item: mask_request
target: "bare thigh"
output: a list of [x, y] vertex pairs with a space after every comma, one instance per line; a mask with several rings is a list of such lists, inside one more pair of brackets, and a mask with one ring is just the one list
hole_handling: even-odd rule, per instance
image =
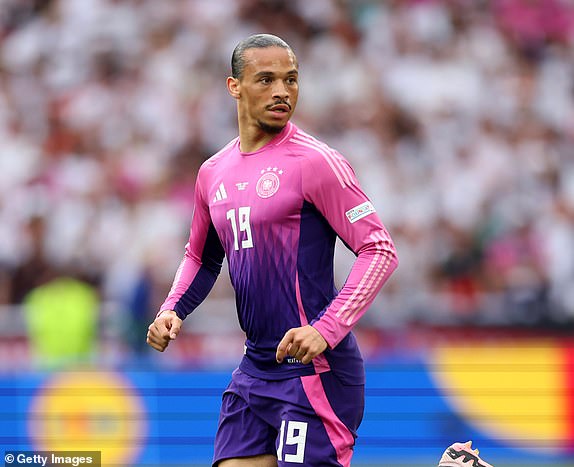
[[218, 463], [218, 467], [277, 467], [277, 458], [272, 455], [261, 455], [257, 456], [247, 457], [232, 459], [227, 459], [222, 461]]

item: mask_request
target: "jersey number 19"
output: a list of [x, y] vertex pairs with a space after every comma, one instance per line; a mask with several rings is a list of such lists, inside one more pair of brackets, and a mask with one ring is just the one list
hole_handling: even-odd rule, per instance
[[235, 209], [228, 210], [226, 214], [227, 220], [230, 221], [234, 239], [234, 249], [239, 251], [239, 234], [243, 232], [242, 238], [244, 237], [241, 241], [241, 248], [245, 249], [253, 247], [253, 243], [252, 238], [250, 222], [250, 213], [251, 207], [247, 206], [237, 208], [237, 214]]

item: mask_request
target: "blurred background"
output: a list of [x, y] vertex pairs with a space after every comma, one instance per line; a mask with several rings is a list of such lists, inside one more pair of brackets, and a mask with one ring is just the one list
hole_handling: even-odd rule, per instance
[[[434, 466], [447, 445], [472, 438], [492, 465], [574, 465], [574, 45], [574, 3], [570, 0], [169, 0], [0, 0], [0, 447], [4, 449], [101, 449], [105, 465], [209, 465], [221, 393], [242, 353], [243, 337], [236, 322], [233, 293], [225, 270], [208, 299], [186, 322], [183, 333], [165, 354], [155, 354], [145, 346], [145, 332], [168, 291], [189, 234], [195, 176], [200, 164], [237, 134], [235, 104], [224, 89], [233, 47], [245, 36], [262, 31], [279, 35], [293, 47], [300, 64], [300, 98], [293, 122], [337, 149], [349, 160], [398, 247], [400, 266], [356, 329], [368, 367], [367, 407], [353, 465]], [[354, 257], [342, 247], [337, 250], [337, 281], [343, 283]]]

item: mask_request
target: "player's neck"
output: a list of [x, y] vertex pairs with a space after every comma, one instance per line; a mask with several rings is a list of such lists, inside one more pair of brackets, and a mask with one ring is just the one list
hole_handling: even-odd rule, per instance
[[246, 153], [251, 153], [257, 151], [267, 144], [283, 131], [274, 132], [266, 131], [257, 124], [253, 123], [244, 123], [243, 125], [241, 121], [239, 123], [239, 147], [241, 152]]
[[248, 153], [254, 152], [258, 150], [264, 146], [272, 140], [277, 134], [267, 133], [260, 129], [256, 129], [252, 127], [243, 128], [242, 129], [240, 125], [239, 135], [240, 147], [241, 152]]

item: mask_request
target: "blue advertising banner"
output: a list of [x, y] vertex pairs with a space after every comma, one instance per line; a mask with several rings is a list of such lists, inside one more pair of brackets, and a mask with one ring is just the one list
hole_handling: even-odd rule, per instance
[[[487, 460], [497, 467], [514, 465], [563, 466], [573, 464], [568, 416], [559, 412], [568, 405], [563, 388], [565, 370], [551, 361], [564, 353], [564, 349], [545, 346], [524, 348], [518, 357], [504, 356], [508, 349], [501, 347], [493, 354], [486, 349], [472, 351], [474, 358], [472, 372], [462, 363], [472, 349], [444, 349], [423, 355], [391, 355], [368, 367], [365, 416], [359, 432], [353, 464], [359, 466], [435, 466], [445, 448], [453, 442], [472, 440]], [[40, 373], [32, 372], [3, 374], [0, 378], [0, 449], [4, 453], [15, 451], [78, 451], [101, 452], [102, 465], [163, 465], [210, 465], [221, 395], [229, 380], [231, 370], [185, 370], [171, 371], [133, 368], [119, 371], [87, 369]], [[480, 369], [487, 355], [496, 356], [507, 368], [497, 368], [490, 364]], [[529, 359], [529, 366], [520, 367], [520, 359]], [[487, 373], [498, 374], [498, 379], [489, 379]], [[505, 383], [496, 387], [491, 381], [501, 381]], [[532, 355], [538, 355], [538, 361], [532, 362]]]

